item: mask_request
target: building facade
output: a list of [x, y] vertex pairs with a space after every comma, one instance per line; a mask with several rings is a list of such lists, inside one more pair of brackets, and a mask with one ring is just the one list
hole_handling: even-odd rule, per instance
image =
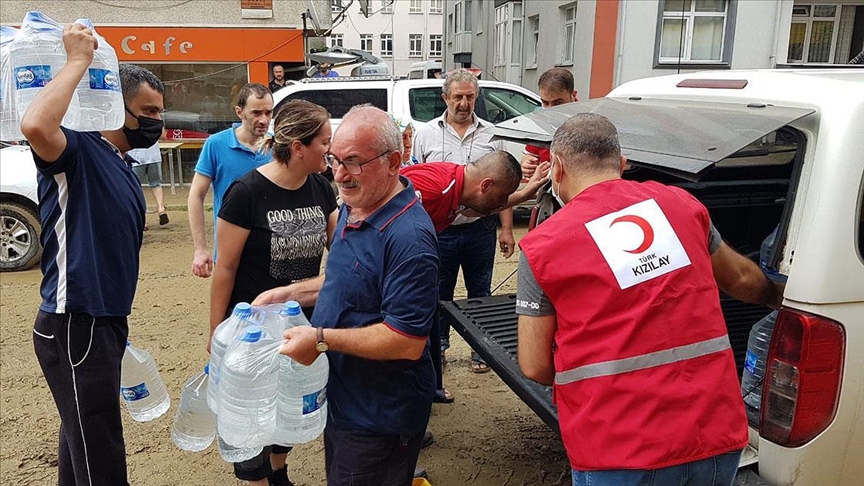
[[[332, 17], [336, 19], [343, 8], [348, 7], [343, 21], [337, 23], [326, 42], [328, 46], [337, 45], [350, 49], [360, 49], [371, 53], [384, 59], [390, 67], [392, 75], [405, 76], [412, 64], [424, 61], [436, 60], [440, 61], [443, 57], [443, 23], [445, 3], [451, 2], [442, 0], [369, 0], [369, 17], [364, 16], [360, 9], [360, 2], [345, 0], [330, 0]], [[344, 76], [349, 75], [351, 66], [347, 66], [338, 73]]]
[[712, 69], [773, 68], [785, 65], [844, 65], [864, 48], [864, 0], [832, 0], [822, 3], [799, 0], [756, 1], [742, 0], [584, 0], [577, 1], [531, 0], [456, 0], [445, 2], [445, 71], [459, 66], [480, 68], [486, 77], [522, 85], [536, 91], [538, 77], [547, 69], [557, 66], [568, 68], [573, 72], [581, 99], [602, 97], [615, 87], [630, 80], [673, 73]]
[[309, 14], [308, 7], [315, 8], [316, 20], [322, 28], [330, 28], [329, 0], [314, 0], [310, 3], [279, 0], [194, 0], [183, 2], [172, 0], [92, 0], [36, 1], [3, 0], [0, 10], [0, 24], [19, 26], [27, 11], [38, 10], [58, 22], [67, 23], [79, 18], [90, 18], [97, 30], [114, 48], [120, 61], [138, 64], [153, 71], [166, 85], [164, 118], [170, 139], [203, 138], [227, 127], [237, 120], [234, 109], [239, 88], [247, 82], [258, 82], [267, 85], [273, 64], [285, 66], [287, 78], [301, 78], [305, 70], [305, 52], [315, 39], [304, 35], [304, 16]]

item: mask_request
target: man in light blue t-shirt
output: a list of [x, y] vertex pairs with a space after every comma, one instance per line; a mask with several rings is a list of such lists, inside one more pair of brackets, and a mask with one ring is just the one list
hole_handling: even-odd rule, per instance
[[[232, 182], [254, 169], [270, 161], [270, 154], [257, 151], [257, 144], [267, 133], [273, 112], [273, 98], [266, 86], [256, 83], [248, 83], [240, 89], [235, 110], [241, 122], [208, 138], [204, 145], [196, 166], [188, 200], [189, 221], [194, 245], [192, 272], [197, 276], [206, 278], [211, 276], [216, 252], [215, 223], [224, 194]], [[208, 248], [204, 227], [204, 199], [212, 183], [213, 188], [214, 246], [212, 256]]]

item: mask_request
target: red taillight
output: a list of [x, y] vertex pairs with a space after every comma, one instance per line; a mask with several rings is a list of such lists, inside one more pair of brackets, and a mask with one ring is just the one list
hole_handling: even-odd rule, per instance
[[761, 410], [762, 414], [760, 435], [765, 439], [782, 446], [795, 447], [805, 444], [824, 430], [834, 418], [839, 397], [845, 349], [845, 331], [839, 323], [825, 318], [784, 308], [778, 315], [767, 360]]

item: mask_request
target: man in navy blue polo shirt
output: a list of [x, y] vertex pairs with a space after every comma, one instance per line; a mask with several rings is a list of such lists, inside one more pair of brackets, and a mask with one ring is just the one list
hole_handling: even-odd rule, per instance
[[61, 418], [58, 465], [59, 485], [128, 485], [119, 398], [121, 362], [128, 333], [127, 321], [136, 289], [146, 202], [139, 182], [122, 155], [130, 149], [151, 147], [162, 135], [163, 83], [149, 71], [133, 65], [121, 66], [119, 74], [126, 116], [122, 129], [100, 132], [76, 132], [60, 126], [76, 88], [92, 62], [97, 42], [90, 30], [79, 24], [64, 27], [63, 39], [68, 61], [32, 101], [21, 122], [21, 131], [29, 141], [37, 167], [42, 231], [42, 302], [33, 328], [34, 349]]
[[411, 484], [435, 391], [435, 376], [427, 342], [437, 303], [438, 251], [434, 228], [408, 180], [399, 176], [401, 161], [401, 134], [387, 113], [368, 105], [353, 108], [344, 118], [333, 138], [331, 152], [326, 157], [343, 201], [312, 320], [314, 327], [297, 327], [286, 331], [282, 352], [304, 364], [310, 364], [322, 352], [329, 351], [330, 371], [328, 387], [329, 415], [324, 435], [327, 482], [331, 485], [405, 486]]

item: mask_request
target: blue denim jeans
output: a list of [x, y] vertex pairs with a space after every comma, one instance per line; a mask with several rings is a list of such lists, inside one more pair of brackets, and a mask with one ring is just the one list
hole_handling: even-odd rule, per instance
[[738, 450], [701, 460], [654, 470], [634, 470], [572, 471], [572, 486], [726, 486], [732, 485], [736, 475], [742, 450]]
[[[494, 215], [482, 218], [472, 223], [452, 226], [437, 234], [440, 260], [439, 269], [439, 300], [450, 301], [454, 299], [454, 291], [461, 266], [468, 298], [489, 296], [491, 292], [491, 285], [497, 241], [497, 228], [498, 216]], [[439, 311], [439, 323], [441, 334], [441, 349], [449, 349], [450, 323], [445, 319], [441, 319]]]

